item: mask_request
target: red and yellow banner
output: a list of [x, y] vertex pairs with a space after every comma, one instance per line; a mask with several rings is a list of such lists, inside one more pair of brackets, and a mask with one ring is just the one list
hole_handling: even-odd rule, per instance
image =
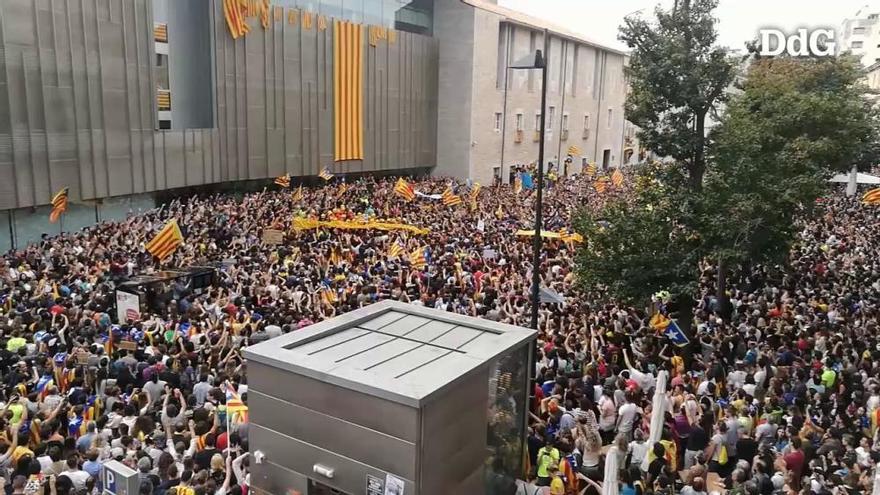
[[363, 25], [337, 20], [334, 24], [334, 155], [335, 161], [352, 160], [360, 160], [364, 159], [363, 141]]

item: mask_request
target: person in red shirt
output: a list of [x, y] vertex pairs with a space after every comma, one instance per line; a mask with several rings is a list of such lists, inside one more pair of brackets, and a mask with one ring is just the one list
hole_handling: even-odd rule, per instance
[[791, 450], [783, 456], [787, 469], [793, 473], [792, 480], [793, 490], [799, 490], [801, 478], [803, 471], [805, 459], [805, 455], [801, 449], [802, 442], [800, 437], [796, 436], [791, 439]]

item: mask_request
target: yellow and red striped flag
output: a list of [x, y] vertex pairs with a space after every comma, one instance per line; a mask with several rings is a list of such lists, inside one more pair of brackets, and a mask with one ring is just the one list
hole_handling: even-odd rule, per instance
[[415, 268], [420, 269], [424, 268], [427, 264], [427, 259], [425, 255], [424, 248], [420, 247], [410, 254], [409, 260], [411, 265]]
[[296, 191], [292, 194], [291, 198], [294, 202], [298, 202], [302, 200], [303, 198], [303, 189], [301, 184]]
[[64, 187], [53, 196], [51, 202], [53, 208], [49, 217], [50, 222], [55, 223], [67, 209], [68, 205], [68, 192], [69, 188]]
[[412, 201], [415, 197], [415, 192], [411, 185], [408, 184], [403, 178], [399, 178], [394, 188], [393, 192], [408, 202]]
[[867, 205], [880, 205], [880, 188], [876, 188], [865, 193], [862, 198], [863, 203]]
[[445, 206], [454, 206], [462, 203], [461, 197], [453, 193], [451, 186], [443, 192], [441, 196], [441, 200]]
[[337, 194], [337, 198], [341, 197], [346, 193], [348, 189], [348, 185], [347, 184], [343, 182], [340, 186], [338, 191]]
[[615, 187], [619, 188], [623, 186], [624, 181], [624, 177], [622, 173], [619, 169], [615, 169], [611, 176], [611, 180]]
[[595, 190], [600, 194], [605, 192], [607, 187], [607, 178], [603, 177], [598, 179], [597, 179], [595, 183], [594, 184]]
[[168, 222], [150, 242], [146, 244], [145, 249], [152, 255], [162, 261], [170, 257], [183, 241], [183, 236], [175, 218]]
[[523, 187], [522, 179], [520, 174], [517, 174], [514, 181], [514, 185], [513, 188], [515, 193], [518, 194], [522, 191]]
[[585, 172], [587, 173], [588, 177], [593, 177], [597, 175], [598, 169], [597, 165], [593, 162], [591, 162], [586, 168]]
[[319, 178], [320, 177], [326, 181], [330, 181], [334, 176], [328, 169], [327, 167], [324, 167], [319, 174]]
[[291, 184], [290, 174], [286, 174], [281, 176], [280, 176], [275, 179], [274, 183], [284, 188], [289, 188]]
[[477, 198], [482, 187], [480, 183], [474, 183], [469, 193], [469, 196], [472, 201], [477, 199]]
[[568, 148], [567, 153], [568, 155], [577, 156], [581, 155], [582, 153], [581, 149], [578, 147], [574, 145], [573, 145]]
[[402, 255], [404, 251], [404, 247], [397, 240], [390, 246], [387, 254], [388, 258], [398, 258]]

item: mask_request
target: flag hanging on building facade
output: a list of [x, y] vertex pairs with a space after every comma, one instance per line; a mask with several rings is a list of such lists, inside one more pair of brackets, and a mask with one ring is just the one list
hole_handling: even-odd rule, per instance
[[171, 256], [176, 249], [183, 243], [183, 236], [177, 223], [175, 218], [168, 222], [150, 242], [146, 244], [145, 248], [151, 255], [162, 261]]
[[52, 210], [49, 217], [50, 223], [55, 223], [60, 218], [61, 214], [66, 212], [68, 205], [68, 194], [69, 188], [64, 187], [54, 195], [51, 201], [52, 206]]
[[364, 159], [363, 132], [363, 51], [363, 26], [355, 23], [338, 20], [334, 22], [333, 64], [334, 98], [334, 161], [353, 160], [360, 160]]

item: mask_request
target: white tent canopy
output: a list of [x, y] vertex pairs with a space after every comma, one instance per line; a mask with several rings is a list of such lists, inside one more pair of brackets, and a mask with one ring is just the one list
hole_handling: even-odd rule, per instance
[[[880, 177], [862, 173], [857, 173], [856, 178], [857, 184], [880, 184]], [[851, 174], [847, 173], [848, 174], [840, 174], [836, 175], [829, 180], [829, 182], [838, 183], [848, 183], [850, 180]]]

